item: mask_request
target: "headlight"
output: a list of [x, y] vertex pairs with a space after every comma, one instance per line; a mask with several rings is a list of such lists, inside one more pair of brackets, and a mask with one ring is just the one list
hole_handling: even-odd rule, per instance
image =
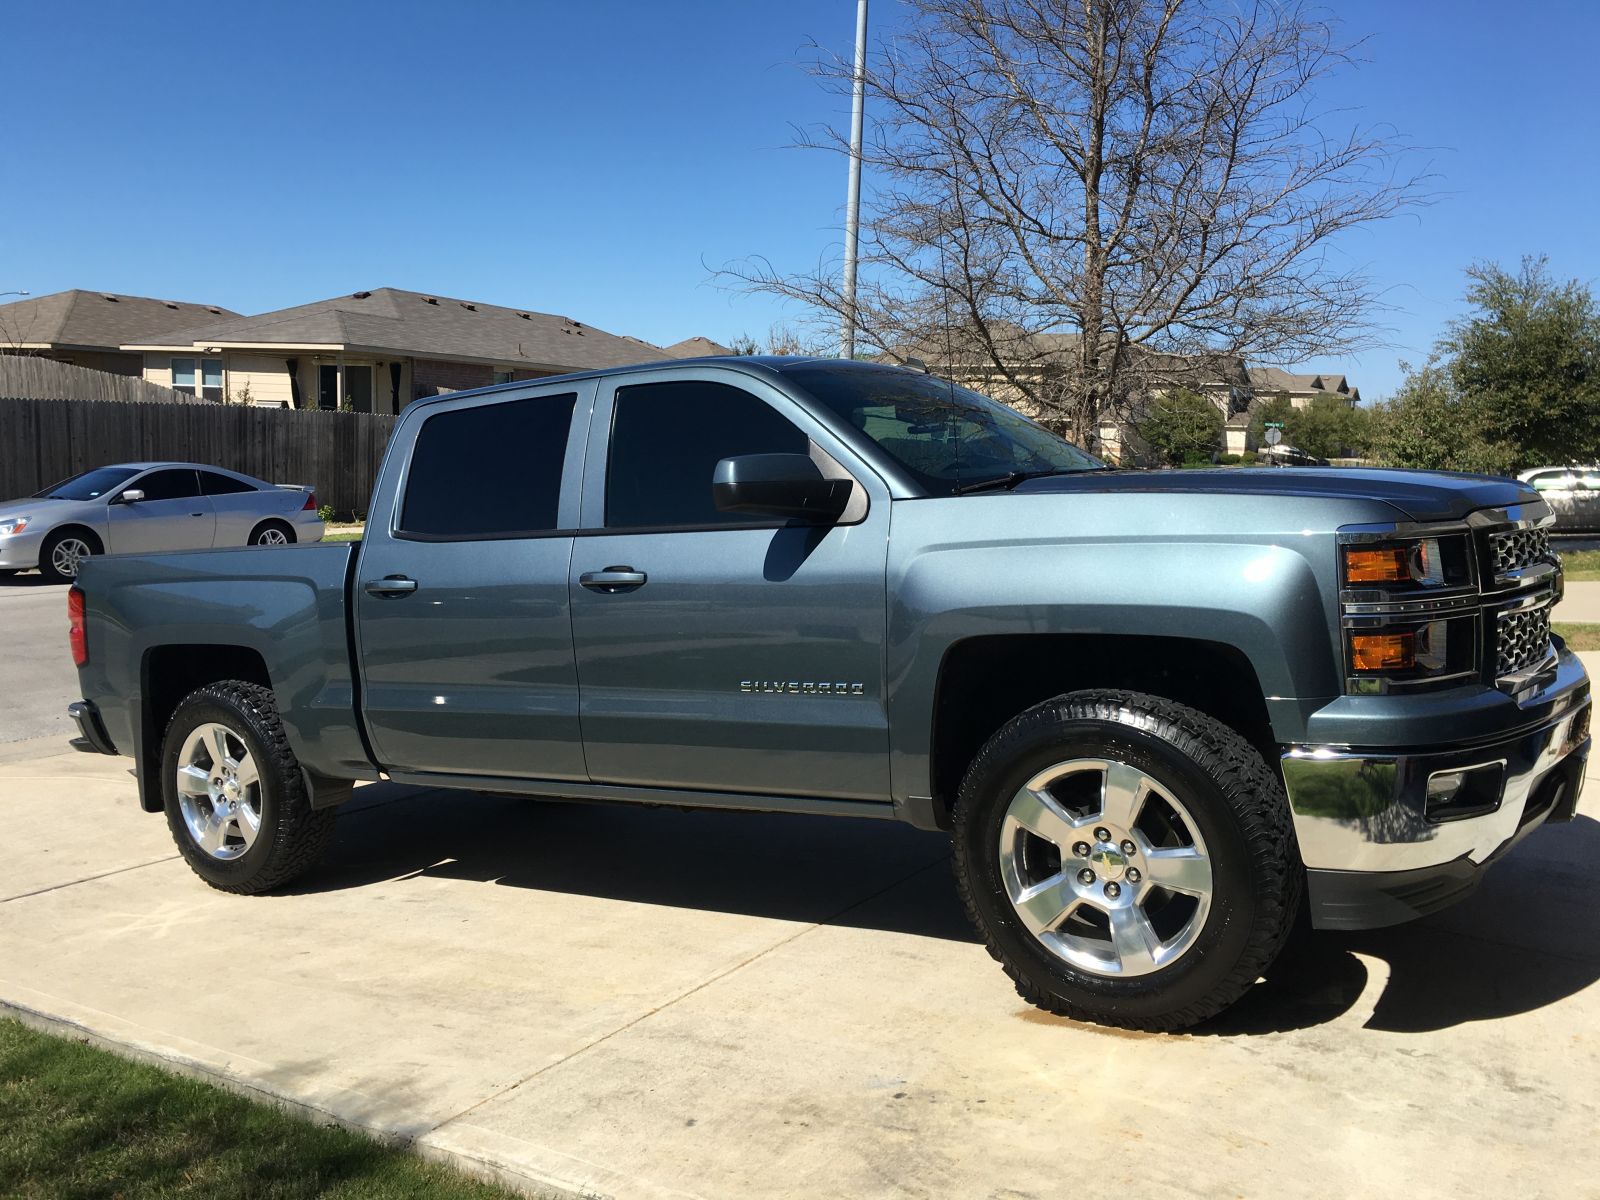
[[1353, 540], [1340, 547], [1341, 612], [1347, 691], [1357, 695], [1409, 690], [1462, 681], [1476, 674], [1479, 633], [1478, 597], [1469, 538], [1464, 533], [1411, 539]]
[[0, 518], [0, 536], [6, 536], [21, 533], [25, 528], [30, 518], [23, 515], [23, 517]]

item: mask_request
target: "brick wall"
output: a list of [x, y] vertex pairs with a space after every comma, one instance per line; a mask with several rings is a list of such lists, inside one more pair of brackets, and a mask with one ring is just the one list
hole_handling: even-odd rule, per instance
[[416, 399], [443, 393], [488, 386], [494, 382], [492, 366], [435, 360], [416, 359], [413, 368], [413, 392]]

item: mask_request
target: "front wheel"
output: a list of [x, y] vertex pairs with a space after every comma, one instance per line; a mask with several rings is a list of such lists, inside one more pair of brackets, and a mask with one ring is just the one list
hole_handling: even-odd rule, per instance
[[261, 893], [282, 885], [313, 868], [334, 834], [334, 811], [312, 809], [298, 763], [288, 743], [270, 690], [237, 680], [209, 684], [190, 694], [177, 708], [166, 730], [161, 765], [164, 807], [169, 827], [182, 855], [199, 877], [220, 890], [243, 894]]
[[85, 530], [69, 528], [53, 532], [41, 545], [39, 571], [48, 583], [69, 583], [74, 581], [84, 560], [102, 552], [102, 548], [95, 536]]
[[969, 914], [1024, 999], [1046, 1010], [1074, 1018], [1145, 1030], [1179, 1030], [1209, 1018], [1236, 1001], [1277, 956], [1289, 934], [1299, 902], [1302, 874], [1284, 790], [1259, 753], [1239, 734], [1206, 715], [1166, 699], [1122, 691], [1087, 691], [1057, 697], [1019, 715], [989, 740], [961, 785], [953, 831], [957, 882]]

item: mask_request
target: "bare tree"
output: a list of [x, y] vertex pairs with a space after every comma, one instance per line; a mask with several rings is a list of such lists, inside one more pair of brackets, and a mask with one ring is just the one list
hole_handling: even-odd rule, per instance
[[[1122, 424], [1128, 402], [1164, 382], [1189, 384], [1242, 359], [1289, 363], [1371, 342], [1375, 297], [1370, 280], [1331, 253], [1336, 235], [1423, 202], [1419, 178], [1402, 170], [1407, 150], [1381, 131], [1357, 128], [1318, 98], [1319, 86], [1352, 60], [1332, 26], [1296, 0], [1212, 3], [1201, 0], [910, 0], [916, 24], [872, 55], [867, 76], [875, 128], [862, 156], [874, 188], [863, 224], [862, 281], [854, 309], [862, 340], [893, 357], [924, 357], [1001, 384], [1036, 413], [1089, 442], [1104, 419]], [[759, 258], [724, 269], [723, 278], [842, 317], [846, 308], [834, 263], [792, 275]], [[852, 63], [832, 58], [819, 64], [823, 77], [841, 90], [849, 85]], [[847, 141], [832, 129], [804, 134], [803, 143], [849, 153]]]

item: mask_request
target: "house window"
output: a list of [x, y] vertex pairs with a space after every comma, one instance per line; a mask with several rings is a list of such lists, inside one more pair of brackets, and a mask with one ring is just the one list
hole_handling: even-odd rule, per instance
[[497, 385], [513, 382], [514, 372], [510, 370], [495, 370], [493, 373], [493, 383]]
[[172, 386], [174, 390], [216, 401], [223, 400], [223, 362], [219, 359], [172, 358], [171, 362]]

